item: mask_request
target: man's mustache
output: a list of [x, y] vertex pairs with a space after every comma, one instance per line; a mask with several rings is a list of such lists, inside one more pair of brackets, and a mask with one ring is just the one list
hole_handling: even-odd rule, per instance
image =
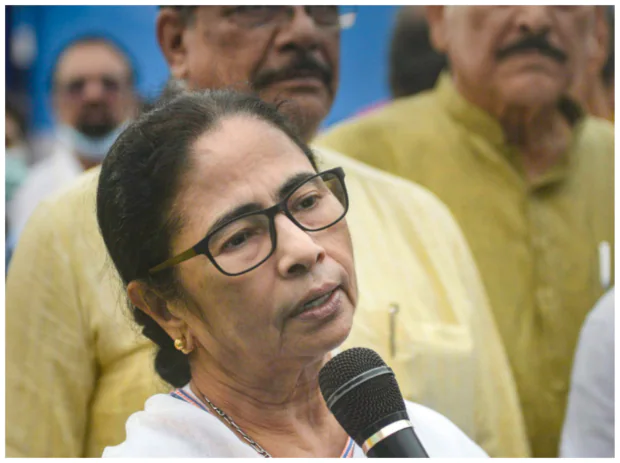
[[255, 91], [263, 89], [269, 85], [276, 82], [302, 77], [315, 77], [320, 79], [329, 89], [333, 78], [333, 72], [330, 66], [320, 62], [308, 53], [299, 53], [293, 61], [283, 68], [263, 71], [258, 73], [252, 82], [252, 86]]
[[553, 46], [547, 39], [545, 34], [539, 34], [537, 35], [530, 35], [521, 40], [501, 49], [496, 53], [496, 57], [498, 60], [502, 60], [512, 55], [525, 51], [535, 50], [563, 64], [568, 58], [565, 52]]

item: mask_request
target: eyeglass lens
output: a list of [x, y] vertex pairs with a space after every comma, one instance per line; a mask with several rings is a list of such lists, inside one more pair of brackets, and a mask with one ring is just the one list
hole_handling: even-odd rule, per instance
[[[272, 220], [264, 213], [257, 213], [237, 219], [219, 230], [209, 239], [208, 250], [219, 267], [225, 272], [231, 274], [241, 273], [261, 263], [270, 255], [273, 249], [275, 240], [275, 234], [272, 229]], [[286, 208], [298, 226], [307, 231], [315, 231], [329, 227], [339, 221], [344, 215], [347, 209], [346, 196], [341, 179], [333, 173], [326, 173], [308, 180], [296, 188], [287, 201]]]
[[[283, 6], [254, 5], [250, 6], [238, 6], [232, 9], [230, 15], [239, 25], [250, 28], [263, 26], [269, 24], [274, 24], [282, 20], [291, 19], [294, 9], [290, 6]], [[355, 12], [344, 7], [329, 5], [305, 6], [307, 14], [314, 20], [317, 25], [325, 27], [335, 27], [348, 28], [351, 24], [351, 17]]]

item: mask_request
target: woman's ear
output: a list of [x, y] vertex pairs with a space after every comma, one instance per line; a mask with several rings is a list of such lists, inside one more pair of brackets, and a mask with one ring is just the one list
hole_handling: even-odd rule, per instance
[[169, 302], [145, 283], [140, 281], [131, 281], [127, 287], [127, 293], [130, 300], [134, 306], [148, 315], [164, 329], [169, 334], [172, 339], [176, 339], [186, 326], [186, 322], [179, 313], [171, 308]]

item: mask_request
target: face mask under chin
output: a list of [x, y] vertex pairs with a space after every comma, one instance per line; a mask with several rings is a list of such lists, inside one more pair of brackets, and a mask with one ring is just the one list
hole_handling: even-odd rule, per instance
[[96, 162], [100, 162], [104, 159], [115, 140], [124, 130], [128, 126], [129, 122], [125, 121], [107, 134], [101, 137], [91, 137], [87, 136], [70, 126], [63, 124], [59, 125], [56, 132], [58, 140], [65, 146], [81, 156]]

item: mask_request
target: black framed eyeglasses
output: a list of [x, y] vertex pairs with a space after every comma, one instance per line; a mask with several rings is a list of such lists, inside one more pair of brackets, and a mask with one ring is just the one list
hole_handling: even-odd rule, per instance
[[264, 263], [275, 251], [277, 244], [277, 236], [275, 226], [275, 215], [282, 213], [301, 229], [308, 232], [317, 232], [333, 226], [346, 215], [349, 205], [344, 179], [344, 169], [338, 167], [314, 175], [304, 180], [291, 191], [283, 200], [271, 207], [258, 211], [246, 213], [223, 224], [207, 234], [200, 242], [178, 255], [150, 269], [148, 273], [153, 274], [178, 264], [201, 254], [206, 255], [218, 270], [227, 276], [236, 276], [249, 272]]
[[[280, 25], [292, 19], [294, 14], [294, 7], [283, 5], [246, 5], [244, 6], [236, 6], [228, 8], [225, 13], [234, 23], [243, 28], [255, 28], [270, 25]], [[320, 5], [303, 6], [307, 14], [312, 18], [317, 26], [325, 28], [342, 29], [349, 29], [354, 25], [358, 8], [354, 6]]]

